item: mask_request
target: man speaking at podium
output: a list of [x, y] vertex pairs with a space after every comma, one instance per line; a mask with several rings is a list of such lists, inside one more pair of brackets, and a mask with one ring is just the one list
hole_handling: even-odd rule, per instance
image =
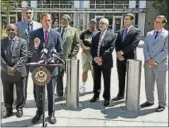
[[[40, 28], [36, 30], [31, 33], [31, 49], [33, 53], [33, 55], [31, 59], [31, 62], [39, 62], [42, 58], [42, 51], [44, 51], [44, 49], [47, 49], [47, 51], [51, 51], [54, 47], [55, 48], [58, 54], [62, 54], [61, 37], [59, 33], [51, 28], [52, 22], [51, 14], [47, 13], [44, 13], [42, 16], [42, 28]], [[49, 117], [48, 119], [49, 123], [54, 124], [56, 123], [55, 112], [54, 98], [55, 86], [52, 81], [56, 78], [57, 72], [56, 68], [53, 68], [53, 70], [50, 70], [52, 77], [52, 78], [48, 84], [47, 87], [48, 105], [48, 113]], [[32, 120], [33, 125], [34, 124], [38, 122], [42, 117], [43, 110], [42, 97], [43, 87], [39, 86], [34, 83], [35, 87], [36, 101], [37, 111], [35, 116]], [[32, 66], [31, 65], [30, 71], [31, 69], [31, 73], [36, 68]]]

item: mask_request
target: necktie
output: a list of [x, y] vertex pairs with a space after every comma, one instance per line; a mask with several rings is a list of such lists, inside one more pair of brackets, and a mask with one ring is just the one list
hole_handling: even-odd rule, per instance
[[155, 39], [156, 39], [159, 33], [159, 31], [156, 31], [155, 34]]
[[127, 30], [129, 29], [125, 29], [123, 33], [123, 38], [122, 36], [123, 40], [123, 42], [127, 34]]
[[97, 54], [97, 56], [100, 56], [100, 50], [101, 44], [103, 37], [102, 38], [103, 34], [102, 32], [100, 35], [98, 47]]
[[27, 24], [28, 35], [28, 39], [30, 39], [30, 34], [32, 30], [32, 24], [27, 23], [29, 24]]
[[13, 51], [12, 46], [13, 40], [9, 40], [8, 53], [8, 57], [10, 65], [12, 62], [12, 49]]
[[45, 34], [44, 39], [46, 46], [48, 43], [48, 30], [45, 30]]
[[63, 35], [65, 31], [64, 27], [61, 34], [61, 38], [63, 39]]

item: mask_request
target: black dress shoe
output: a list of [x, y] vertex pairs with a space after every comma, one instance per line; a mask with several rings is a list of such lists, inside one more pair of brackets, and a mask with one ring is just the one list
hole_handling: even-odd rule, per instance
[[6, 115], [3, 115], [3, 118], [7, 118], [13, 115], [13, 112], [12, 111], [8, 111], [4, 114]]
[[105, 100], [104, 102], [104, 106], [108, 106], [109, 104], [109, 100]]
[[156, 112], [160, 112], [164, 110], [166, 108], [162, 106], [158, 106], [158, 109], [157, 107]]
[[51, 124], [55, 124], [56, 122], [56, 118], [54, 114], [53, 114], [49, 116], [48, 119], [49, 123]]
[[98, 98], [100, 97], [95, 96], [94, 95], [90, 101], [91, 102], [95, 102], [100, 99]]
[[17, 117], [19, 118], [23, 116], [23, 111], [21, 110], [17, 110], [16, 117]]
[[144, 102], [146, 103], [141, 104], [141, 108], [148, 107], [154, 105], [154, 103]]
[[118, 96], [116, 97], [111, 100], [116, 101], [123, 99], [125, 98], [122, 96]]
[[41, 118], [42, 120], [42, 114], [37, 113], [33, 118], [32, 120], [32, 124], [36, 124]]

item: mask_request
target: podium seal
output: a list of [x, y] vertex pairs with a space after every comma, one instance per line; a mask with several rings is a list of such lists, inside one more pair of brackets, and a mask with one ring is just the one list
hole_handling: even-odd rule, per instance
[[48, 69], [42, 66], [37, 68], [32, 72], [32, 77], [33, 81], [36, 85], [43, 86], [47, 85], [50, 81], [51, 77], [51, 74]]

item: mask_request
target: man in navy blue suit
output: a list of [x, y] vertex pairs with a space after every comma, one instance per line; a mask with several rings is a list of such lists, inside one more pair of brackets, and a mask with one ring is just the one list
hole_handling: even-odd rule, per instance
[[[42, 16], [42, 25], [43, 27], [36, 30], [31, 33], [31, 49], [33, 53], [33, 55], [31, 59], [31, 62], [38, 62], [41, 58], [41, 52], [45, 46], [48, 51], [49, 51], [54, 47], [57, 51], [57, 53], [62, 54], [63, 52], [61, 42], [61, 37], [59, 33], [53, 29], [51, 27], [52, 23], [51, 14], [47, 13], [44, 13]], [[48, 119], [49, 123], [54, 124], [56, 123], [55, 112], [55, 108], [54, 104], [55, 98], [54, 100], [55, 84], [54, 85], [52, 81], [55, 80], [57, 73], [57, 67], [51, 71], [52, 76], [53, 76], [49, 83], [48, 83], [47, 87], [48, 105], [48, 113], [49, 117]], [[42, 106], [42, 95], [43, 87], [39, 86], [34, 83], [35, 87], [36, 100], [37, 110], [35, 117], [32, 119], [32, 123], [36, 123], [41, 119], [43, 110]], [[34, 69], [34, 67], [30, 67], [31, 73]]]

